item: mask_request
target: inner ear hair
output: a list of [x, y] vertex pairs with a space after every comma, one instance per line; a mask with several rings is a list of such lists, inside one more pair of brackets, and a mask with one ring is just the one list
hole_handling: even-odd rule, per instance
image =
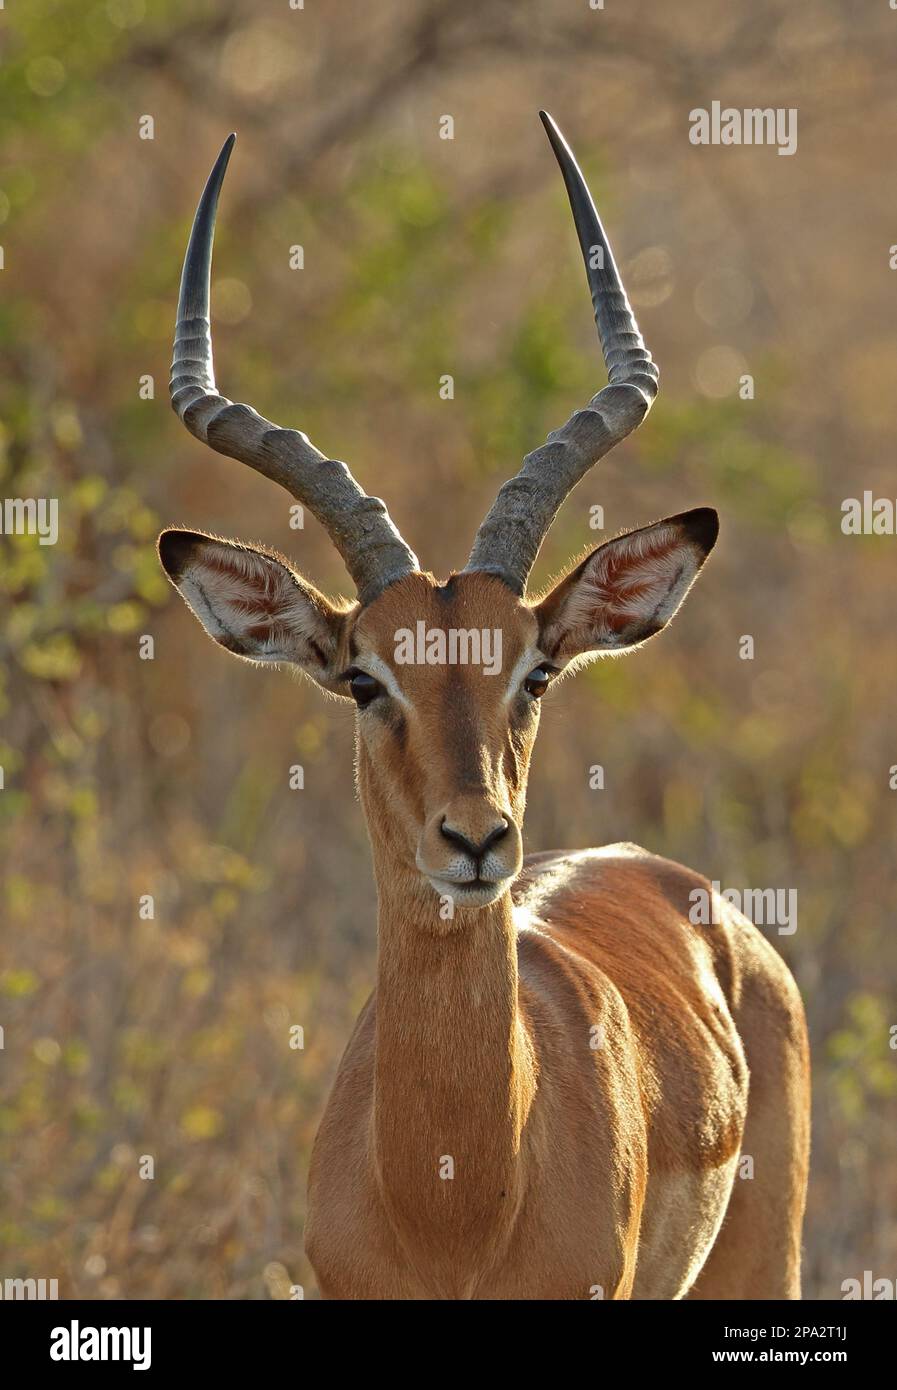
[[283, 662], [299, 666], [328, 689], [338, 671], [344, 626], [356, 605], [344, 600], [334, 603], [296, 572], [285, 557], [271, 549], [200, 532], [173, 529], [163, 532], [157, 545], [163, 569], [208, 634], [223, 648], [244, 659], [265, 664]]
[[615, 536], [576, 560], [570, 571], [533, 606], [540, 625], [540, 642], [547, 655], [559, 661], [565, 656], [569, 662], [594, 655], [624, 651], [636, 647], [663, 629], [676, 613], [715, 542], [718, 532], [718, 516], [711, 508], [697, 508]]

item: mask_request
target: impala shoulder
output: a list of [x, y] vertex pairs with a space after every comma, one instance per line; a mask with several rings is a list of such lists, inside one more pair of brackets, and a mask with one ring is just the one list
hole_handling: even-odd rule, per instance
[[630, 876], [651, 892], [659, 894], [678, 915], [690, 920], [695, 903], [695, 894], [710, 895], [713, 887], [705, 875], [679, 862], [647, 850], [637, 845], [624, 842], [608, 846], [597, 852], [606, 861], [612, 861], [622, 874]]

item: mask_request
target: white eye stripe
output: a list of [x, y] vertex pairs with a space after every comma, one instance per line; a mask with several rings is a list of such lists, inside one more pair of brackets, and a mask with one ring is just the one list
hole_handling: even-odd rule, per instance
[[536, 648], [531, 648], [526, 650], [514, 666], [509, 683], [504, 696], [506, 702], [517, 694], [523, 681], [528, 674], [546, 661], [545, 656]]
[[368, 652], [358, 658], [357, 665], [359, 670], [363, 670], [380, 682], [389, 694], [401, 704], [407, 708], [411, 707], [410, 702], [401, 689], [391, 668], [381, 659], [374, 654]]
[[[379, 681], [390, 695], [407, 708], [411, 708], [411, 702], [400, 687], [394, 673], [387, 663], [373, 653], [365, 652], [356, 659], [357, 668], [364, 671]], [[547, 660], [537, 648], [531, 648], [524, 652], [515, 665], [503, 698], [506, 702], [518, 693], [523, 681], [528, 674]]]

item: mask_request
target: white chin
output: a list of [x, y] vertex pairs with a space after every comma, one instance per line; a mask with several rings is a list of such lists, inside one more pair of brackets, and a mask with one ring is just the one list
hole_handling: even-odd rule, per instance
[[450, 882], [429, 876], [429, 881], [434, 890], [442, 897], [449, 897], [456, 906], [470, 909], [484, 907], [498, 900], [509, 887], [511, 880], [506, 878], [493, 883], [478, 885], [467, 885]]

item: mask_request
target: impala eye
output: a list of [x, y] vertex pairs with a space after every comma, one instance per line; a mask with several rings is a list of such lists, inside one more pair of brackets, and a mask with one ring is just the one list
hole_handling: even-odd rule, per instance
[[383, 692], [383, 686], [374, 678], [364, 671], [355, 671], [349, 675], [349, 689], [358, 706], [365, 707], [376, 697]]
[[524, 682], [524, 689], [533, 697], [537, 699], [544, 695], [550, 682], [553, 671], [545, 667], [540, 666], [531, 671]]

